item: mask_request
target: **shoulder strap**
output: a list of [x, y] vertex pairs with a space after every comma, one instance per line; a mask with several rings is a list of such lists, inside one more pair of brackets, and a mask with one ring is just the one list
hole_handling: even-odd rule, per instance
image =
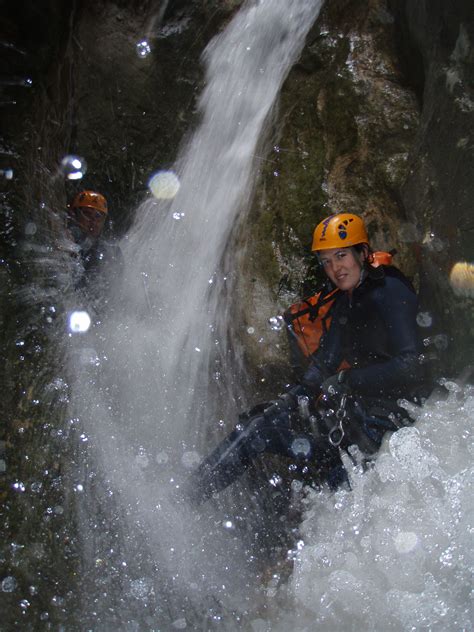
[[[300, 305], [304, 304], [307, 306], [295, 312], [291, 312], [291, 308], [287, 310], [284, 315], [286, 323], [291, 325], [291, 322], [305, 315], [309, 314], [309, 319], [312, 323], [318, 316], [320, 308], [329, 302], [334, 300], [336, 293], [340, 291], [336, 289], [331, 291], [328, 294], [321, 291], [312, 297], [306, 298], [301, 301]], [[316, 301], [312, 304], [311, 299], [317, 297]]]

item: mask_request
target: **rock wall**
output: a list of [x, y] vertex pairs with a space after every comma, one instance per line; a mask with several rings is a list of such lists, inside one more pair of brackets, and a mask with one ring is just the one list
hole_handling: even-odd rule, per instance
[[273, 129], [273, 148], [261, 167], [261, 185], [250, 219], [251, 228], [245, 228], [240, 299], [243, 305], [244, 320], [252, 324], [259, 346], [249, 340], [245, 349], [262, 375], [286, 374], [278, 344], [284, 346], [284, 339], [269, 332], [267, 319], [298, 296], [312, 291], [321, 278], [309, 251], [313, 226], [328, 213], [340, 210], [358, 212], [365, 218], [376, 249], [397, 249], [396, 264], [412, 277], [422, 296], [422, 310], [430, 312], [434, 326], [425, 335], [446, 334], [449, 340], [448, 350], [440, 349], [445, 372], [456, 371], [471, 360], [473, 346], [472, 299], [454, 293], [449, 283], [449, 272], [456, 261], [473, 261], [472, 222], [469, 218], [472, 197], [473, 65], [472, 12], [468, 2], [458, 2], [448, 7], [445, 3], [391, 2], [380, 0], [357, 2], [339, 1], [328, 3], [308, 40], [306, 49], [285, 85]]
[[[472, 159], [472, 18], [468, 1], [458, 0], [448, 7], [445, 3], [337, 0], [327, 4], [309, 38], [303, 55], [286, 82], [266, 146], [257, 160], [261, 183], [245, 234], [239, 306], [243, 325], [251, 325], [262, 344], [246, 341], [249, 363], [258, 367], [286, 362], [273, 334], [268, 335], [267, 318], [316, 286], [321, 278], [309, 251], [313, 227], [324, 215], [335, 210], [351, 210], [364, 215], [376, 248], [397, 248], [396, 262], [413, 278], [425, 296], [424, 302], [439, 315], [439, 328], [455, 338], [452, 355], [462, 364], [458, 351], [465, 348], [471, 326], [453, 327], [472, 307], [469, 300], [453, 296], [447, 279], [455, 261], [472, 261], [470, 214]], [[53, 216], [80, 187], [100, 189], [109, 199], [113, 232], [126, 232], [134, 210], [146, 194], [148, 178], [154, 170], [171, 166], [181, 142], [195, 125], [195, 100], [202, 87], [201, 51], [217, 29], [222, 27], [241, 1], [114, 2], [105, 0], [58, 7], [52, 0], [31, 6], [21, 1], [6, 14], [2, 31], [24, 54], [7, 49], [9, 73], [32, 78], [32, 87], [4, 86], [4, 94], [15, 95], [16, 106], [7, 106], [3, 130], [7, 144], [14, 145], [17, 158], [2, 157], [20, 176], [15, 183], [3, 183], [6, 195], [13, 195], [23, 206], [16, 228], [21, 233], [25, 212], [39, 216], [49, 226], [62, 220]], [[89, 170], [81, 183], [61, 182], [52, 178], [62, 156], [74, 152], [86, 158]], [[150, 45], [150, 53], [136, 45], [144, 40]]]
[[474, 17], [472, 3], [460, 0], [448, 3], [440, 2], [405, 2], [391, 2], [397, 26], [397, 43], [403, 70], [418, 95], [421, 111], [420, 122], [410, 153], [410, 170], [400, 189], [400, 197], [410, 220], [416, 227], [416, 244], [420, 249], [419, 264], [424, 283], [423, 288], [427, 302], [431, 302], [440, 322], [440, 328], [450, 334], [450, 344], [446, 358], [451, 371], [455, 371], [472, 362], [474, 344], [472, 280], [466, 279], [465, 289], [449, 282], [449, 276], [455, 262], [474, 262], [472, 203], [474, 192]]

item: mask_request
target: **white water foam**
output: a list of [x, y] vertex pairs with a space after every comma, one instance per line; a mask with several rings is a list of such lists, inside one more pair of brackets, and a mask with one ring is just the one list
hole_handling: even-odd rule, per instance
[[473, 557], [472, 551], [473, 507], [471, 490], [473, 475], [472, 458], [474, 450], [471, 429], [474, 418], [474, 389], [447, 382], [450, 393], [446, 400], [428, 403], [420, 410], [416, 424], [388, 436], [370, 471], [364, 473], [345, 459], [351, 475], [352, 491], [309, 493], [299, 549], [293, 553], [296, 559], [290, 583], [272, 594], [268, 607], [272, 613], [263, 623], [266, 629], [276, 632], [291, 628], [297, 632], [316, 630], [391, 630], [395, 631], [414, 630], [452, 631], [472, 629], [471, 601]]

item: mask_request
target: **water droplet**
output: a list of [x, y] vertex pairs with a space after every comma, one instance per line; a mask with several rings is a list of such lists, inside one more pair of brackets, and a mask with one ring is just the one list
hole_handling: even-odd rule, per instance
[[395, 547], [398, 553], [408, 553], [414, 550], [418, 543], [418, 536], [413, 532], [400, 532], [395, 536], [394, 541]]
[[474, 264], [465, 262], [459, 262], [455, 264], [451, 270], [449, 279], [452, 289], [457, 296], [474, 298]]
[[63, 598], [60, 596], [54, 595], [51, 600], [52, 605], [57, 606], [62, 606], [64, 603], [64, 598]]
[[309, 442], [305, 437], [301, 437], [294, 440], [291, 445], [291, 450], [296, 456], [299, 455], [308, 456], [311, 451], [311, 447]]
[[278, 315], [279, 316], [274, 316], [269, 318], [268, 321], [270, 328], [274, 331], [281, 331], [284, 325], [284, 320], [282, 316]]
[[153, 585], [151, 580], [147, 578], [139, 578], [141, 579], [132, 580], [130, 583], [130, 591], [133, 597], [140, 599], [145, 599], [150, 593], [153, 589]]
[[158, 453], [155, 458], [156, 463], [161, 464], [165, 464], [168, 462], [169, 458], [167, 453], [163, 451], [163, 452]]
[[72, 155], [67, 155], [61, 160], [60, 167], [60, 172], [69, 180], [78, 180], [82, 178], [85, 174], [87, 170], [87, 166], [86, 161], [82, 158], [78, 156]]
[[172, 171], [159, 171], [151, 176], [148, 185], [149, 188], [154, 197], [158, 199], [173, 199], [179, 191], [180, 185], [179, 177]]
[[151, 52], [151, 48], [149, 42], [145, 39], [140, 41], [136, 44], [136, 50], [138, 57], [142, 58], [146, 58]]
[[291, 488], [295, 493], [300, 492], [303, 488], [303, 482], [298, 480], [293, 480], [291, 484]]
[[149, 463], [149, 459], [147, 455], [145, 453], [141, 452], [140, 454], [135, 457], [135, 461], [139, 467], [143, 468], [143, 469], [147, 467]]
[[86, 311], [75, 311], [70, 313], [68, 321], [69, 330], [73, 333], [82, 333], [87, 331], [90, 327], [91, 323], [91, 319], [89, 315]]
[[419, 326], [424, 328], [429, 327], [432, 325], [433, 321], [432, 315], [428, 312], [419, 312], [416, 317], [416, 321]]
[[433, 344], [437, 350], [443, 351], [447, 349], [449, 345], [449, 340], [447, 335], [443, 334], [439, 334], [437, 335], [428, 337], [423, 339], [423, 346], [427, 347]]
[[24, 231], [25, 235], [30, 236], [34, 235], [37, 231], [37, 227], [35, 223], [33, 222], [28, 222], [25, 226], [25, 227]]
[[0, 169], [0, 176], [2, 176], [7, 180], [12, 180], [14, 174], [13, 169]]
[[445, 334], [439, 334], [434, 336], [434, 341], [433, 339], [434, 344], [437, 349], [442, 351], [447, 349], [449, 345], [449, 339], [447, 335]]
[[422, 243], [429, 251], [436, 252], [441, 252], [444, 248], [444, 242], [432, 232], [428, 232], [425, 236]]
[[3, 592], [13, 592], [17, 586], [17, 582], [13, 576], [6, 576], [2, 581], [0, 585]]
[[172, 626], [177, 629], [184, 629], [187, 627], [187, 623], [185, 618], [181, 618], [176, 620], [172, 623]]
[[183, 455], [181, 460], [183, 465], [187, 468], [192, 468], [199, 464], [201, 459], [198, 453], [194, 451], [188, 451], [183, 454]]
[[251, 335], [253, 335], [255, 332], [255, 328], [253, 327], [248, 327], [247, 329], [247, 333]]
[[181, 220], [185, 215], [186, 214], [181, 212], [177, 211], [179, 212], [174, 212], [173, 215], [172, 215], [175, 220]]
[[282, 477], [275, 473], [275, 474], [271, 475], [273, 476], [269, 479], [269, 483], [274, 487], [278, 487], [277, 486], [282, 484], [283, 480]]

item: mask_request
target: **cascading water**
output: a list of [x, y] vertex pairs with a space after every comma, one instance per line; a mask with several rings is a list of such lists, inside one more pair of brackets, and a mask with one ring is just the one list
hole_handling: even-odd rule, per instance
[[[255, 155], [282, 83], [303, 47], [306, 34], [319, 13], [321, 2], [312, 0], [264, 0], [246, 3], [222, 34], [209, 45], [205, 53], [207, 84], [200, 101], [201, 123], [176, 164], [175, 194], [172, 201], [147, 200], [136, 212], [136, 223], [121, 244], [125, 261], [125, 278], [113, 288], [118, 301], [110, 301], [102, 323], [86, 336], [71, 341], [71, 369], [75, 374], [71, 411], [79, 420], [87, 446], [77, 458], [82, 467], [73, 473], [75, 490], [80, 479], [80, 530], [84, 539], [84, 569], [107, 596], [99, 601], [91, 596], [84, 610], [93, 610], [103, 629], [129, 618], [136, 622], [144, 603], [150, 616], [182, 627], [199, 619], [199, 603], [203, 606], [206, 620], [213, 614], [212, 600], [219, 604], [217, 619], [232, 611], [226, 630], [238, 621], [255, 585], [251, 561], [245, 561], [245, 548], [233, 532], [233, 524], [203, 513], [197, 517], [183, 509], [177, 513], [169, 497], [186, 468], [196, 463], [195, 447], [215, 406], [208, 386], [215, 359], [225, 357], [230, 301], [225, 270], [230, 264], [230, 238], [248, 206], [256, 176]], [[91, 492], [91, 480], [101, 480], [105, 493]]]

